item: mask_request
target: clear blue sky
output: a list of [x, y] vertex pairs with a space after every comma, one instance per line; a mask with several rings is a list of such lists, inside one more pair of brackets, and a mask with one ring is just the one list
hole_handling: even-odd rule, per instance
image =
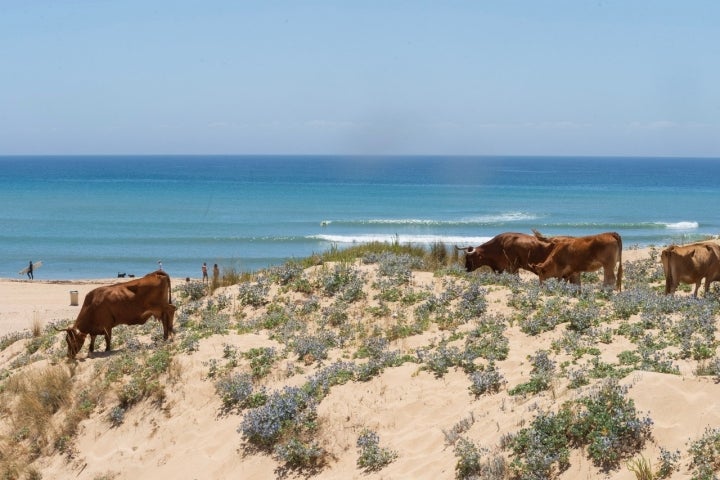
[[464, 0], [307, 0], [220, 1], [208, 0], [1, 0], [0, 9], [0, 154], [310, 154], [655, 155], [720, 157], [720, 2], [716, 0]]

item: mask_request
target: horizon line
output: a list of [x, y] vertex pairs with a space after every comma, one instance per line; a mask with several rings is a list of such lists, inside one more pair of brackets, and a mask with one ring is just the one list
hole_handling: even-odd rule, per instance
[[366, 154], [358, 153], [303, 153], [299, 154], [291, 153], [20, 153], [10, 154], [0, 153], [0, 158], [21, 157], [161, 157], [359, 157], [390, 157], [394, 158], [413, 157], [466, 157], [489, 158], [599, 158], [675, 159], [720, 159], [720, 154], [716, 155], [658, 154], [646, 154], [642, 155], [634, 154], [506, 154], [452, 154], [434, 153], [430, 154], [418, 153], [387, 154], [379, 153]]

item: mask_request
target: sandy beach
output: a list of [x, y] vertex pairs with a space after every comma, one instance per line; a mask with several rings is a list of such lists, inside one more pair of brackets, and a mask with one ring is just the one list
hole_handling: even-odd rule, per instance
[[[166, 385], [161, 406], [147, 399], [127, 409], [123, 423], [113, 426], [108, 420], [116, 401], [113, 395], [105, 397], [79, 426], [71, 456], [57, 452], [37, 458], [32, 467], [45, 478], [183, 479], [274, 478], [367, 479], [396, 478], [421, 479], [455, 478], [458, 459], [448, 433], [465, 421], [466, 427], [459, 435], [475, 443], [488, 456], [509, 454], [499, 447], [507, 436], [529, 426], [539, 412], [550, 411], [589, 392], [592, 386], [570, 389], [566, 378], [557, 377], [549, 390], [526, 396], [508, 395], [509, 389], [527, 381], [531, 370], [529, 356], [543, 347], [551, 351], [553, 343], [566, 332], [564, 325], [539, 335], [525, 335], [515, 323], [504, 332], [510, 349], [506, 359], [497, 362], [506, 384], [497, 394], [475, 396], [468, 393], [468, 375], [458, 368], [451, 368], [441, 377], [414, 362], [387, 369], [367, 381], [353, 381], [333, 387], [317, 407], [318, 422], [317, 443], [329, 453], [325, 466], [313, 472], [285, 470], [272, 453], [250, 448], [239, 432], [243, 413], [222, 414], [221, 400], [208, 373], [209, 363], [223, 362], [229, 346], [239, 353], [261, 347], [286, 348], [265, 329], [248, 333], [232, 332], [201, 339], [195, 351], [175, 354], [175, 373], [162, 380]], [[689, 358], [673, 358], [679, 372], [673, 374], [636, 370], [620, 379], [639, 413], [652, 418], [652, 433], [641, 449], [607, 472], [594, 465], [584, 449], [572, 449], [569, 468], [556, 476], [562, 479], [636, 479], [626, 465], [628, 459], [646, 458], [657, 468], [661, 451], [680, 452], [676, 469], [667, 479], [691, 478], [689, 443], [701, 437], [707, 428], [720, 428], [720, 385], [711, 377], [694, 374], [699, 362]], [[0, 331], [2, 335], [31, 328], [33, 323], [72, 322], [81, 308], [70, 304], [70, 291], [78, 291], [79, 305], [90, 289], [124, 280], [114, 279], [72, 282], [4, 279], [0, 281]], [[289, 350], [275, 362], [272, 373], [260, 382], [270, 391], [286, 385], [300, 385], [309, 375], [336, 360], [352, 360], [352, 355], [334, 348], [325, 362], [302, 359]], [[357, 435], [367, 427], [378, 433], [381, 446], [396, 452], [397, 458], [376, 472], [358, 468]], [[393, 323], [393, 314], [379, 317], [370, 314], [376, 306], [376, 266], [357, 265], [365, 276], [365, 300], [355, 312], [366, 312], [357, 320], [385, 328]], [[239, 305], [237, 285], [216, 290], [215, 295], [229, 299], [225, 309], [238, 319], [262, 318], [266, 308]], [[425, 332], [393, 341], [390, 348], [407, 353], [436, 343], [448, 333], [432, 327]], [[512, 316], [508, 287], [488, 286], [488, 314]], [[618, 353], [635, 348], [627, 338], [616, 334], [610, 343], [596, 342], [602, 360], [617, 364]], [[73, 372], [78, 382], [105, 361], [124, 350], [88, 358], [86, 345]], [[447, 289], [447, 283], [427, 272], [413, 272], [412, 288]], [[272, 289], [267, 296], [300, 305], [307, 295]], [[21, 341], [7, 349], [0, 357], [5, 369], [22, 354]], [[648, 258], [651, 249], [624, 250], [624, 264]], [[558, 365], [564, 361], [575, 367], [575, 360], [561, 351], [552, 354]], [[34, 368], [67, 368], [63, 360], [54, 366], [44, 359]], [[236, 371], [248, 370], [248, 361], [240, 360]], [[306, 272], [309, 278], [320, 273], [321, 266]], [[283, 372], [294, 369], [304, 373], [287, 377]], [[530, 282], [535, 276], [523, 272], [523, 279]], [[181, 342], [182, 333], [173, 342]]]
[[[0, 297], [2, 301], [0, 308], [0, 337], [9, 333], [32, 329], [34, 322], [39, 322], [41, 328], [51, 322], [65, 322], [70, 325], [77, 316], [85, 296], [89, 291], [100, 286], [109, 285], [130, 280], [126, 278], [116, 278], [85, 280], [21, 280], [5, 278], [0, 278]], [[78, 305], [71, 305], [72, 291], [77, 292]], [[174, 279], [172, 283], [176, 285], [185, 279]]]
[[[0, 336], [13, 332], [32, 329], [33, 323], [38, 321], [42, 327], [53, 321], [66, 321], [70, 324], [78, 314], [82, 300], [89, 291], [101, 285], [107, 285], [117, 282], [111, 279], [70, 281], [18, 280], [5, 278], [0, 280], [0, 296], [3, 300], [0, 309]], [[78, 291], [78, 306], [71, 306], [71, 291]]]

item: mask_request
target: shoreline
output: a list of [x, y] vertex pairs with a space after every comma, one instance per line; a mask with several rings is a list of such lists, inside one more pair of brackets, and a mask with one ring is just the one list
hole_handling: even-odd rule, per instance
[[[62, 321], [70, 324], [75, 321], [85, 296], [91, 290], [100, 286], [126, 282], [130, 278], [68, 279], [36, 279], [32, 280], [22, 279], [12, 279], [4, 277], [0, 279], [0, 298], [7, 299], [0, 304], [0, 337], [16, 332], [31, 330], [34, 323], [39, 321], [42, 328], [52, 321]], [[624, 263], [648, 256], [651, 249], [665, 247], [637, 247], [623, 248], [622, 257]], [[71, 296], [70, 291], [78, 291], [78, 306], [71, 305]], [[177, 286], [187, 278], [171, 277], [172, 286]], [[193, 281], [201, 281], [201, 277], [189, 277]]]

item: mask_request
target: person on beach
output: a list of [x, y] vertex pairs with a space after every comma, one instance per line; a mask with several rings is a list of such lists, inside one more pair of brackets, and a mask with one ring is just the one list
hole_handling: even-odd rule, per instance
[[157, 263], [158, 265], [158, 269], [161, 271], [163, 271], [163, 268], [162, 263], [159, 259]]
[[220, 274], [218, 265], [216, 264], [214, 264], [213, 269], [213, 284], [216, 285], [219, 279], [219, 274]]
[[33, 265], [32, 261], [29, 261], [29, 264], [27, 273], [28, 277], [30, 280], [34, 279], [33, 270]]
[[209, 280], [208, 275], [207, 265], [206, 262], [203, 262], [202, 269], [202, 279], [203, 283], [208, 283]]

